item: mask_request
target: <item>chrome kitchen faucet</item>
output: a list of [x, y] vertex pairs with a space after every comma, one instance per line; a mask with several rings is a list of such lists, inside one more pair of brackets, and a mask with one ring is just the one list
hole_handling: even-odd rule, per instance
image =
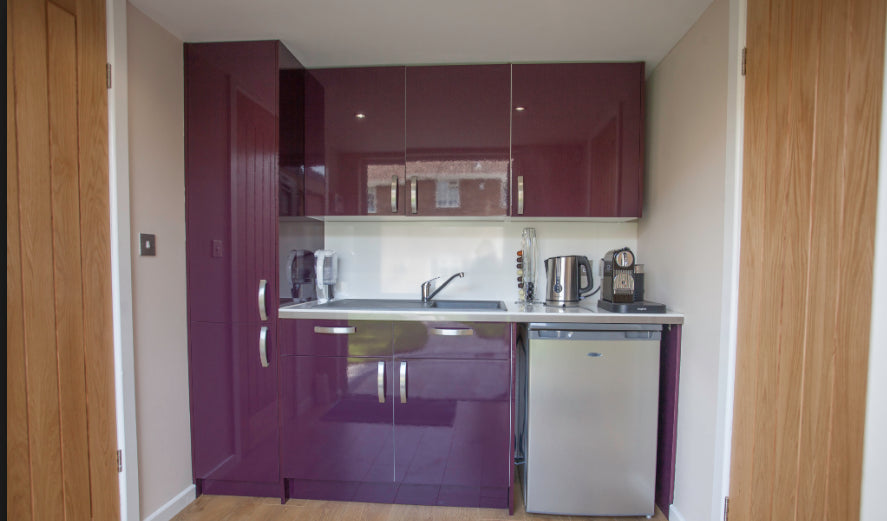
[[430, 302], [432, 298], [451, 282], [451, 281], [457, 277], [464, 277], [464, 272], [460, 272], [453, 275], [448, 279], [439, 287], [431, 293], [432, 286], [434, 281], [441, 277], [436, 277], [422, 283], [421, 288], [422, 302]]

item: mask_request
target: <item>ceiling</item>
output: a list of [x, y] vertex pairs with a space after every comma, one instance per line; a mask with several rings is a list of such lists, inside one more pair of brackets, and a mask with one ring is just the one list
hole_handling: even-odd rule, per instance
[[699, 17], [713, 0], [130, 0], [132, 4], [185, 42], [235, 40], [280, 39], [307, 68], [395, 64], [424, 64], [576, 61], [645, 61], [648, 75]]

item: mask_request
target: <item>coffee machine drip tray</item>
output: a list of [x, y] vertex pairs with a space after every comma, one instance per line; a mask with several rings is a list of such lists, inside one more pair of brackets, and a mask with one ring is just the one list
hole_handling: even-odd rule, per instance
[[664, 304], [648, 301], [637, 301], [629, 303], [615, 303], [600, 299], [598, 302], [598, 308], [604, 310], [617, 313], [666, 313], [666, 307]]

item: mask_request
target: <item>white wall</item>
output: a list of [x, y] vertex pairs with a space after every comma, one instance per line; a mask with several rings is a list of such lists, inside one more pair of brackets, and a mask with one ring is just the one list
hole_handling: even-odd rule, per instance
[[645, 218], [638, 223], [638, 255], [647, 265], [647, 297], [662, 300], [686, 316], [682, 334], [682, 357], [679, 393], [675, 497], [671, 511], [672, 519], [691, 521], [718, 519], [714, 500], [720, 496], [724, 445], [719, 440], [719, 414], [723, 415], [724, 364], [728, 357], [729, 335], [724, 326], [730, 310], [729, 268], [731, 262], [732, 218], [732, 167], [728, 163], [728, 85], [730, 57], [730, 1], [716, 0], [652, 73], [647, 82], [647, 161]]
[[[325, 224], [325, 247], [339, 252], [339, 281], [336, 287], [336, 297], [367, 298], [420, 298], [420, 283], [436, 276], [447, 277], [460, 271], [465, 273], [465, 278], [453, 281], [439, 296], [446, 299], [492, 299], [512, 302], [517, 299], [516, 253], [521, 247], [521, 234], [524, 227], [535, 227], [541, 260], [556, 255], [585, 255], [593, 262], [594, 282], [598, 286], [598, 261], [607, 250], [626, 246], [637, 250], [637, 224], [633, 222], [622, 223], [537, 221], [533, 222], [456, 221], [337, 222], [328, 220]], [[544, 269], [540, 268], [537, 282], [539, 289], [544, 288]], [[541, 291], [536, 298], [545, 298]], [[640, 256], [639, 263], [647, 260]]]
[[[151, 516], [191, 487], [191, 471], [187, 342], [185, 256], [183, 57], [181, 42], [128, 3], [127, 14], [129, 145], [130, 165], [133, 306], [140, 511], [141, 519]], [[157, 234], [157, 257], [139, 257], [137, 236], [140, 232]]]
[[887, 466], [887, 409], [887, 381], [884, 377], [887, 372], [887, 325], [884, 320], [887, 315], [887, 53], [885, 53], [884, 78], [882, 88], [882, 116], [880, 142], [878, 204], [876, 227], [873, 299], [871, 324], [863, 471], [860, 521], [879, 521], [884, 518], [883, 505], [883, 495], [887, 487], [887, 475], [884, 471]]

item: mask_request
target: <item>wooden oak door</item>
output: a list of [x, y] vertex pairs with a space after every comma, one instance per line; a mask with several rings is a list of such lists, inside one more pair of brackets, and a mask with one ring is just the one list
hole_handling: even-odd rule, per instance
[[739, 312], [729, 521], [822, 519], [852, 521], [859, 517], [872, 276], [885, 17], [885, 0], [749, 0]]
[[106, 74], [105, 3], [100, 0], [10, 0], [7, 7], [7, 520], [112, 520], [120, 518], [116, 452], [111, 291], [108, 126]]

